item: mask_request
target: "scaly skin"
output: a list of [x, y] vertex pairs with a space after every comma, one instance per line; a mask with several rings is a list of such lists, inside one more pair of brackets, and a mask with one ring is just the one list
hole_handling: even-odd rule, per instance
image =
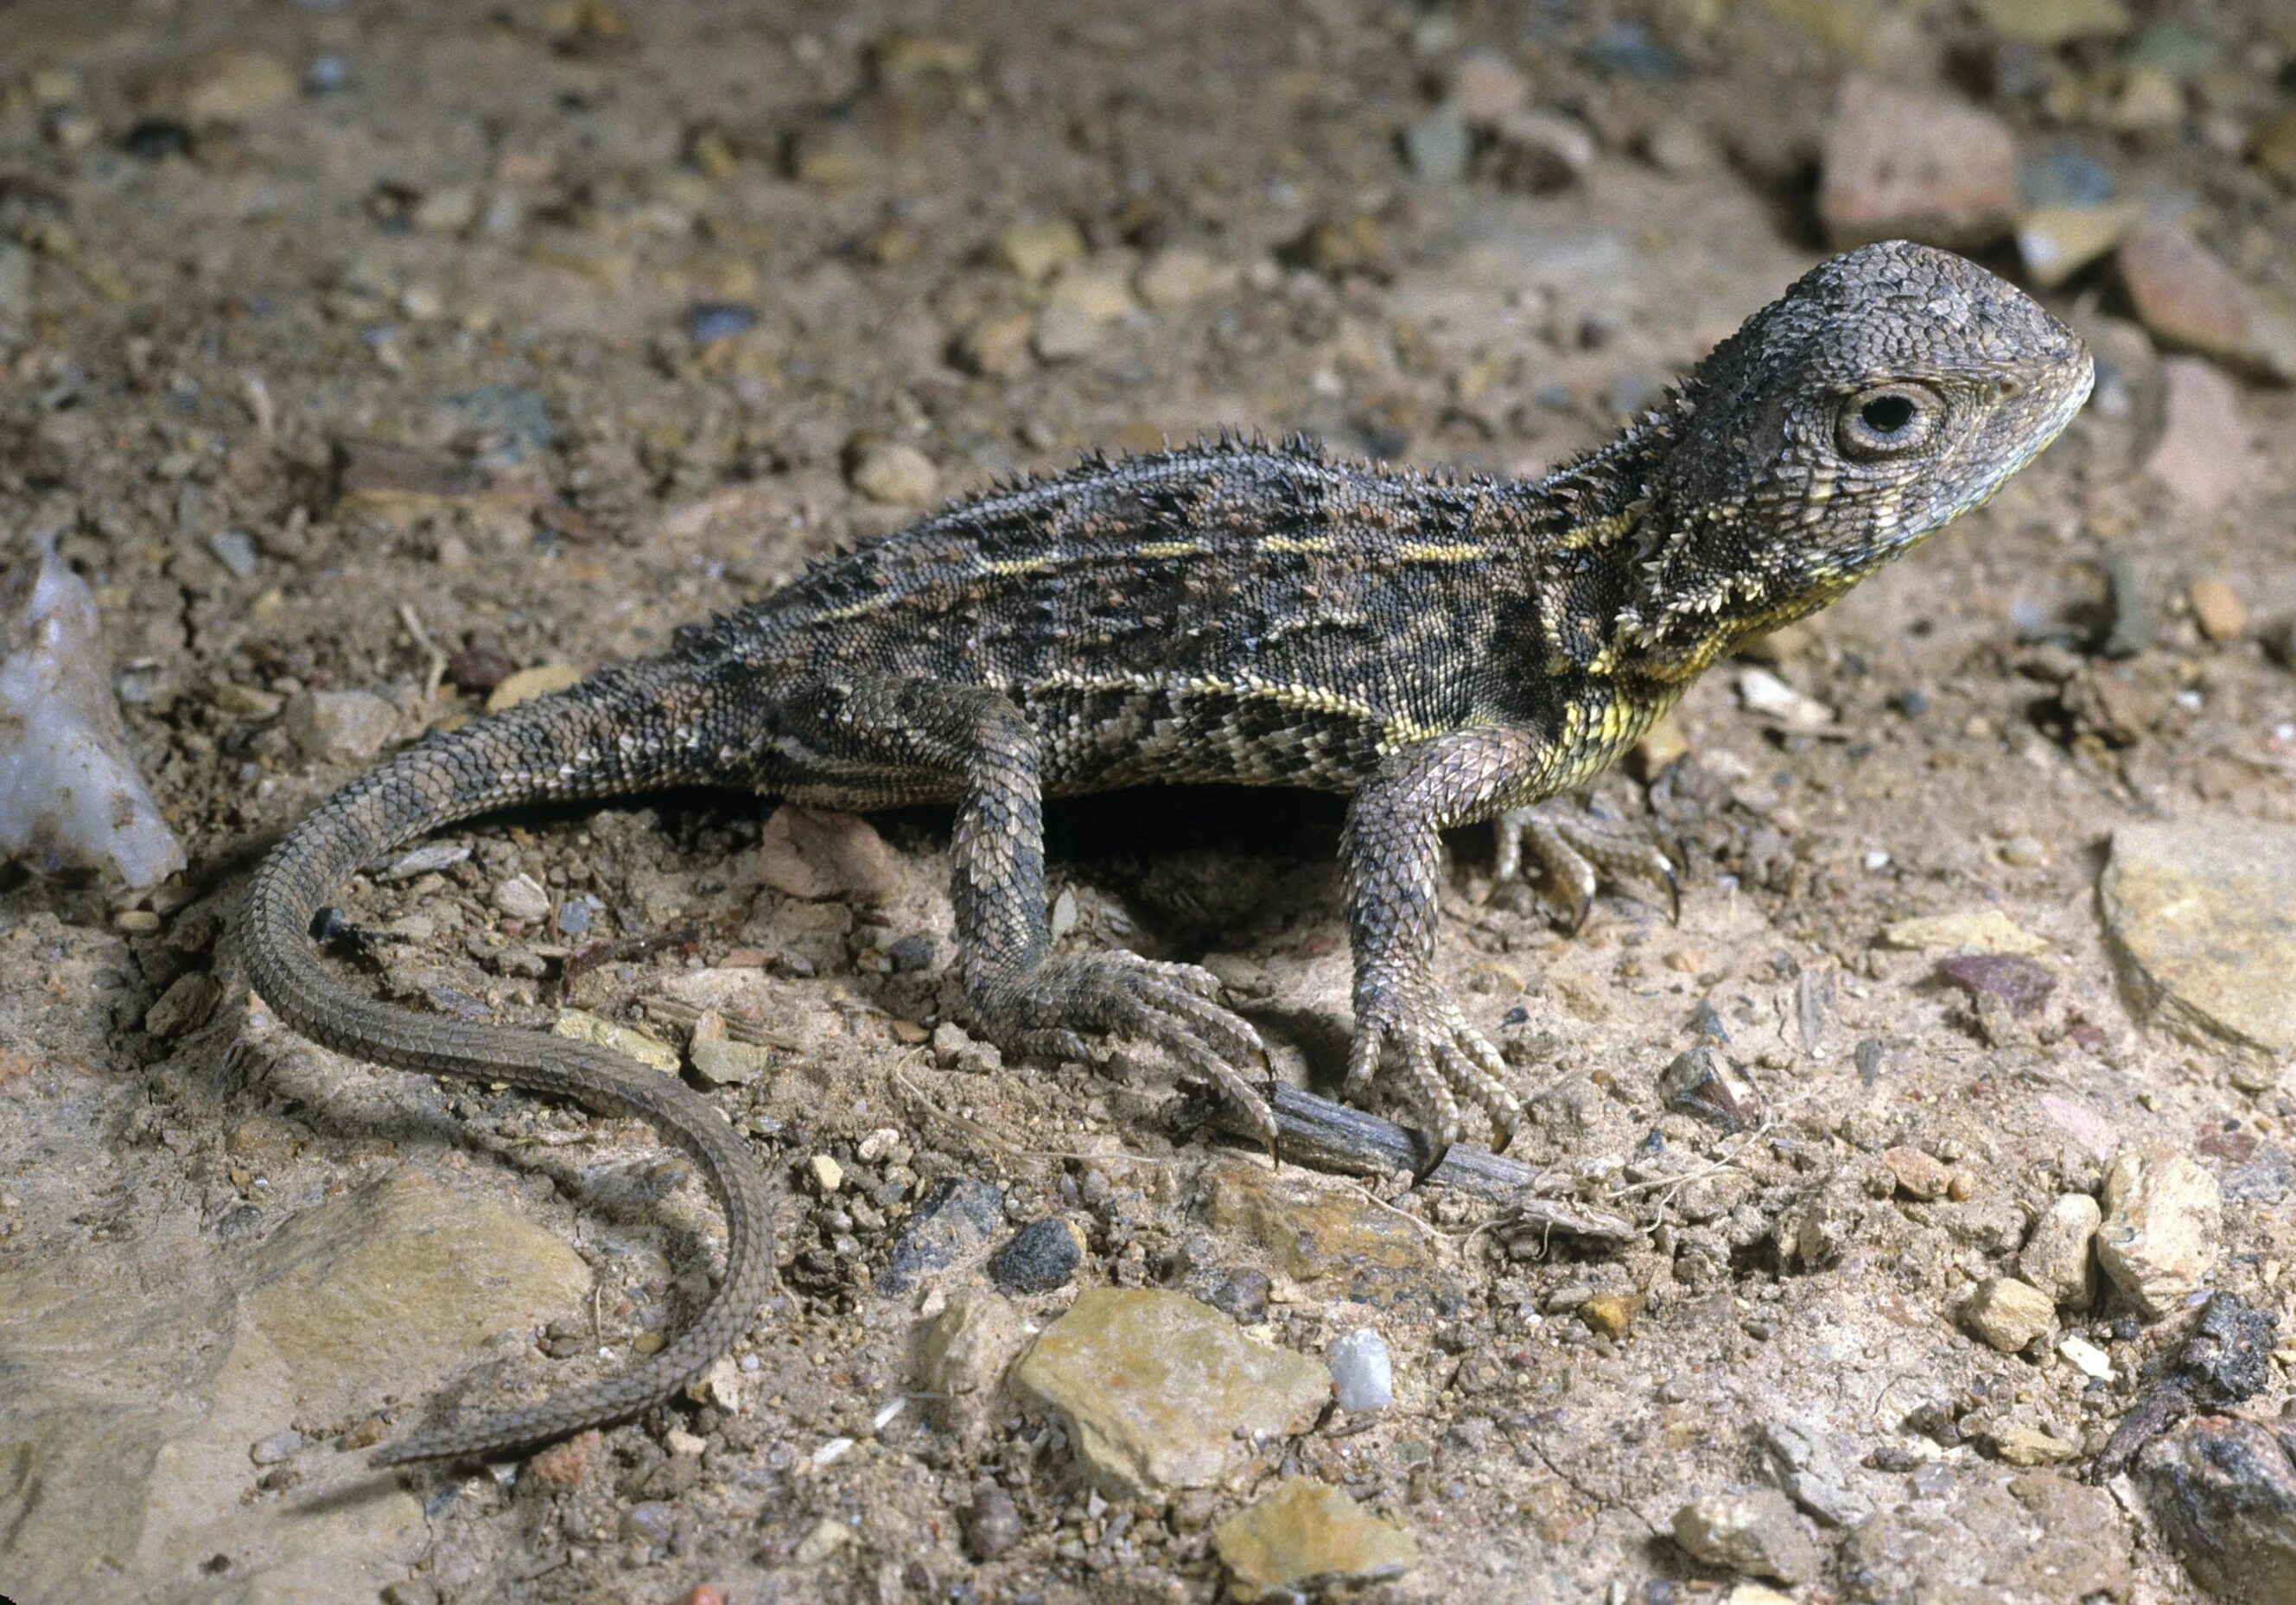
[[1222, 1086], [1273, 1140], [1273, 1116], [1246, 1075], [1260, 1045], [1203, 970], [1117, 953], [1056, 954], [1047, 929], [1042, 797], [1183, 780], [1307, 786], [1351, 794], [1342, 846], [1356, 978], [1352, 1086], [1391, 1061], [1408, 1076], [1437, 1154], [1457, 1136], [1464, 1096], [1506, 1137], [1521, 1110], [1502, 1059], [1432, 975], [1442, 829], [1496, 819], [1510, 871], [1526, 843], [1585, 902], [1596, 872], [1671, 875], [1663, 857], [1541, 805], [1601, 771], [1742, 638], [1810, 613], [1988, 496], [2059, 432], [2089, 391], [2090, 358], [2071, 333], [2013, 287], [1955, 256], [1892, 242], [1833, 258], [1754, 317], [1620, 439], [1534, 483], [1446, 480], [1329, 460], [1305, 445], [1218, 444], [1111, 462], [996, 490], [814, 569], [750, 607], [683, 634], [671, 652], [416, 745], [341, 793], [290, 834], [257, 875], [247, 933], [254, 984], [285, 1021], [326, 1045], [387, 1066], [516, 1084], [642, 1114], [700, 1158], [730, 1219], [728, 1274], [694, 1328], [669, 1347], [597, 1388], [396, 1444], [390, 1461], [496, 1453], [629, 1414], [673, 1394], [739, 1335], [771, 1277], [765, 1185], [753, 1158], [693, 1093], [599, 1049], [379, 1007], [323, 973], [307, 935], [330, 890], [364, 861], [431, 828], [513, 802], [709, 783], [852, 810], [922, 802], [952, 803], [958, 969], [980, 1028], [1012, 1050], [1078, 1055], [1105, 1034], [1145, 1037]]

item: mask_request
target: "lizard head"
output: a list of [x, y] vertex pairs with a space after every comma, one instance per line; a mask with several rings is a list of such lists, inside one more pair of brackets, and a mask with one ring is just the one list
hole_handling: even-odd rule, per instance
[[1620, 629], [1646, 657], [1694, 671], [1750, 633], [1811, 613], [1960, 514], [1980, 505], [2059, 434], [2089, 395], [2093, 360], [2079, 336], [2017, 288], [1959, 256], [1902, 241], [1851, 250], [1812, 269], [1714, 350], [1648, 426], [1667, 437], [1651, 472], [1636, 537], [1638, 568]]

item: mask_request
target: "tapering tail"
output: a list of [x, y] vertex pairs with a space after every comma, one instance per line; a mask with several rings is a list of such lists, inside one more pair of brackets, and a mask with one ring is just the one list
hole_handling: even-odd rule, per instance
[[414, 1012], [373, 1001], [337, 983], [319, 963], [309, 935], [314, 918], [343, 881], [364, 862], [439, 827], [514, 803], [624, 794], [705, 778], [678, 736], [701, 727], [674, 706], [676, 693], [645, 665], [603, 673], [563, 694], [535, 701], [417, 744], [338, 792], [290, 832], [255, 873], [243, 936], [254, 990], [292, 1028], [324, 1046], [373, 1063], [415, 1072], [508, 1083], [645, 1119], [695, 1158], [727, 1217], [726, 1277], [693, 1326], [670, 1345], [617, 1376], [538, 1404], [414, 1436], [378, 1452], [377, 1463], [473, 1457], [529, 1445], [629, 1416], [677, 1393], [738, 1338], [773, 1284], [769, 1187], [757, 1160], [717, 1110], [677, 1080], [600, 1048], [561, 1038]]

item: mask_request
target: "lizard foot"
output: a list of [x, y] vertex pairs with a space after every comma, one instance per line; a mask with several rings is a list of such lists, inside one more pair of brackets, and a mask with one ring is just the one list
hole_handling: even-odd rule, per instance
[[1569, 806], [1549, 802], [1509, 811], [1494, 820], [1497, 846], [1496, 873], [1500, 881], [1513, 878], [1521, 872], [1525, 850], [1572, 896], [1571, 932], [1584, 926], [1600, 882], [1633, 878], [1664, 883], [1669, 893], [1672, 918], [1679, 923], [1680, 891], [1675, 865], [1646, 835], [1632, 826], [1604, 819]]
[[1460, 1132], [1458, 1093], [1482, 1108], [1494, 1128], [1494, 1151], [1504, 1151], [1512, 1140], [1521, 1113], [1521, 1102], [1504, 1082], [1507, 1066], [1496, 1049], [1470, 1022], [1429, 975], [1369, 978], [1357, 989], [1356, 1030], [1348, 1077], [1349, 1093], [1360, 1094], [1377, 1070], [1383, 1045], [1395, 1046], [1426, 1115], [1434, 1153], [1417, 1173], [1422, 1181], [1437, 1167]]
[[1152, 1043], [1210, 1080], [1249, 1116], [1273, 1153], [1278, 1130], [1273, 1109], [1238, 1066], [1265, 1058], [1265, 1048], [1254, 1027], [1215, 1002], [1221, 984], [1211, 973], [1195, 966], [1148, 959], [1128, 951], [1112, 951], [1050, 959], [1016, 982], [995, 990], [980, 1012], [986, 1033], [1013, 1051], [1047, 1057], [1090, 1059], [1086, 1034], [1131, 1036]]

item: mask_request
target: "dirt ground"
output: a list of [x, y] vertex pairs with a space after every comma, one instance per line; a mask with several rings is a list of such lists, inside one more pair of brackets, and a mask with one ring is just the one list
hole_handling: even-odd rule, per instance
[[[1574, 935], [1534, 887], [1496, 884], [1487, 832], [1456, 841], [1439, 970], [1514, 1066], [1532, 1114], [1514, 1149], [1554, 1198], [1624, 1218], [1624, 1241], [1508, 1231], [1505, 1207], [1452, 1189], [1284, 1169], [1194, 1126], [1169, 1066], [1007, 1065], [952, 1027], [947, 817], [922, 811], [794, 840], [757, 799], [699, 796], [482, 822], [345, 889], [344, 973], [397, 1001], [548, 1026], [568, 1008], [685, 1051], [700, 1010], [723, 1014], [766, 1071], [708, 1091], [779, 1179], [781, 1291], [701, 1396], [521, 1467], [370, 1472], [362, 1450], [422, 1419], [428, 1401], [524, 1398], [617, 1369], [686, 1319], [722, 1232], [705, 1196], [643, 1127], [363, 1066], [306, 1045], [250, 999], [228, 931], [251, 863], [302, 811], [388, 747], [477, 713], [505, 671], [613, 662], [994, 475], [1241, 425], [1413, 464], [1528, 475], [1592, 443], [1826, 250], [1813, 197], [1829, 123], [1883, 82], [1978, 104], [2014, 135], [2030, 207], [2087, 184], [2186, 229], [2259, 297], [2296, 293], [2296, 124], [2284, 172], [2259, 142], [2292, 103], [2296, 27], [2273, 4], [2141, 5], [2068, 42], [2022, 40], [2032, 7], [1661, 0], [1656, 4], [435, 4], [15, 0], [0, 7], [0, 519], [12, 557], [45, 530], [98, 596], [135, 753], [192, 867], [147, 897], [9, 870], [0, 888], [0, 1591], [20, 1600], [1181, 1601], [1225, 1597], [1224, 1525], [1292, 1474], [1333, 1485], [1417, 1543], [1415, 1565], [1361, 1586], [1394, 1601], [2152, 1601], [2296, 1598], [2295, 1503], [2226, 1581], [2160, 1513], [2174, 1472], [2096, 1464], [2217, 1289], [2290, 1327], [2296, 1091], [2276, 1058], [2156, 1019], [2097, 891], [2117, 830], [2296, 825], [2296, 682], [2273, 632], [2296, 608], [2296, 399], [2251, 364], [2161, 358], [2109, 260], [2042, 291], [2002, 232], [1972, 250], [2090, 333], [2103, 364], [2097, 401], [1994, 502], [1822, 615], [1710, 676], [1600, 797], [1670, 842], [1685, 867], [1681, 916], [1618, 887]], [[1051, 820], [1063, 929], [1211, 966], [1293, 1080], [1331, 1090], [1345, 1058], [1347, 965], [1331, 800], [1224, 792], [1068, 803]], [[996, 1384], [1002, 1362], [1089, 1288], [1173, 1289], [1227, 1313], [1239, 1337], [1310, 1357], [1365, 1327], [1392, 1353], [1396, 1403], [1234, 1444], [1208, 1486], [1109, 1492], [1079, 1464], [1076, 1424]], [[1972, 1312], [2049, 1206], [2136, 1152], [2200, 1173], [2199, 1271], [2150, 1312], [2118, 1280], [2001, 1353]], [[1083, 1246], [1072, 1278], [1037, 1293], [984, 1263], [1021, 1225], [1055, 1215]], [[972, 1381], [918, 1352], [951, 1305], [975, 1300], [1013, 1336]], [[1685, 1507], [1735, 1494], [1771, 1501], [1736, 1550], [1677, 1535]], [[2197, 384], [2234, 421], [2196, 466], [2158, 456]], [[2242, 1396], [2197, 1405], [2269, 1424], [2292, 1394], [2286, 1348]], [[826, 854], [837, 896], [791, 893]]]

